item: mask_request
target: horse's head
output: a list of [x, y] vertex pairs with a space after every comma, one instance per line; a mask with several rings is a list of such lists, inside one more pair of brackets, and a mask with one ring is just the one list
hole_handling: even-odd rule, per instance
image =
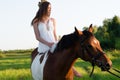
[[75, 28], [75, 35], [76, 33], [79, 38], [79, 45], [78, 43], [79, 48], [78, 53], [77, 53], [81, 59], [86, 60], [84, 61], [88, 61], [92, 63], [92, 65], [96, 65], [101, 68], [101, 70], [105, 71], [110, 69], [110, 68], [112, 65], [112, 63], [110, 59], [106, 56], [105, 52], [103, 52], [102, 47], [101, 49], [100, 43], [95, 37], [92, 32], [93, 30], [92, 25], [90, 25], [89, 29], [84, 31], [80, 31]]

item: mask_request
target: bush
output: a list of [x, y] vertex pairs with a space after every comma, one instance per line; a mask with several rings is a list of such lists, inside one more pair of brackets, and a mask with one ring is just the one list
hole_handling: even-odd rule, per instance
[[109, 40], [103, 40], [105, 41], [101, 41], [101, 47], [104, 49], [115, 49], [115, 43]]

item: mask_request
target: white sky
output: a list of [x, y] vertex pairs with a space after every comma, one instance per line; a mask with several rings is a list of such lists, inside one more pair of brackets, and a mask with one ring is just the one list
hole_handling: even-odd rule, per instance
[[[53, 17], [56, 19], [57, 25], [57, 35], [61, 35], [72, 33], [74, 30], [74, 26], [81, 30], [84, 26], [88, 26], [92, 23], [94, 25], [98, 25], [98, 26], [102, 25], [102, 21], [106, 18], [112, 18], [116, 15], [120, 17], [120, 0], [48, 0], [52, 5], [52, 10], [51, 17]], [[34, 34], [33, 29], [30, 24], [38, 9], [38, 4], [39, 0], [1, 0], [0, 3], [0, 49], [2, 50], [21, 49], [26, 49], [33, 48], [37, 47], [38, 43], [38, 42], [35, 38]]]

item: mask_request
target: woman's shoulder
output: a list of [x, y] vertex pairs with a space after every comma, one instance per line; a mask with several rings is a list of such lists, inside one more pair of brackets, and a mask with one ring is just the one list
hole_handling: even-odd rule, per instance
[[50, 19], [53, 23], [53, 26], [56, 27], [56, 20], [54, 18], [50, 18]]
[[55, 22], [55, 18], [50, 18], [51, 21]]

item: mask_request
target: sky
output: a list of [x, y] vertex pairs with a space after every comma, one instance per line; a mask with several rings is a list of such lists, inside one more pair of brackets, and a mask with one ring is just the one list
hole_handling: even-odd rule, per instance
[[[76, 25], [77, 29], [81, 30], [84, 28], [82, 27], [88, 26], [91, 24], [99, 26], [102, 25], [104, 19], [112, 18], [116, 15], [120, 17], [120, 0], [47, 0], [51, 3], [52, 7], [51, 17], [55, 18], [56, 19], [57, 29], [56, 27], [57, 32], [57, 36], [61, 36], [74, 32], [74, 28]], [[5, 50], [24, 49], [29, 49], [34, 48], [38, 46], [38, 42], [35, 37], [34, 33], [33, 28], [31, 25], [31, 21], [36, 14], [36, 13], [38, 9], [38, 2], [41, 0], [1, 0], [0, 3], [0, 50]]]

